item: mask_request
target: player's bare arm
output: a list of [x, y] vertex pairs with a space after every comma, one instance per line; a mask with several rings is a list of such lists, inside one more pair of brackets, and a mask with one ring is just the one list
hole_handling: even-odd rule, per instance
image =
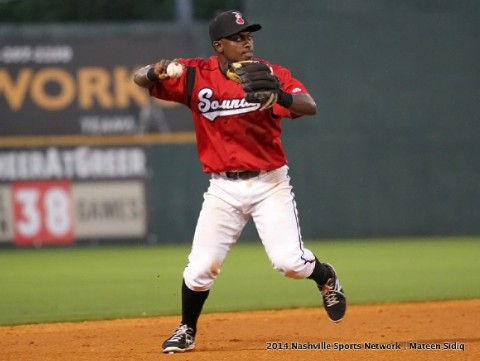
[[142, 68], [137, 71], [134, 75], [134, 81], [138, 86], [149, 89], [158, 81], [161, 81], [170, 78], [167, 73], [167, 67], [171, 60], [161, 59], [153, 65], [149, 65]]
[[316, 114], [317, 107], [315, 102], [309, 94], [303, 93], [301, 94], [293, 94], [293, 100], [292, 105], [287, 109], [293, 113], [300, 115], [312, 115]]

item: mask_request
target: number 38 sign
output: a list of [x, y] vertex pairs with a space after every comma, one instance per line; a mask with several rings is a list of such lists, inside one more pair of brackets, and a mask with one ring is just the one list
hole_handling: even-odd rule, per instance
[[73, 243], [74, 237], [74, 226], [72, 204], [72, 195], [70, 182], [66, 181], [52, 181], [48, 182], [16, 182], [12, 184], [12, 188], [14, 227], [15, 241], [17, 245], [46, 244], [64, 244]]

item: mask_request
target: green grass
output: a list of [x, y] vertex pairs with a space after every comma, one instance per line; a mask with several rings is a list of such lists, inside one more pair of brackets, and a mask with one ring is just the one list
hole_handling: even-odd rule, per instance
[[[179, 314], [180, 308], [180, 289], [182, 273], [190, 246], [137, 246], [133, 247], [15, 249], [0, 249], [0, 325], [45, 322], [70, 321]], [[336, 267], [351, 304], [474, 298], [480, 297], [480, 238], [449, 238], [322, 241], [307, 241], [306, 245], [323, 261], [331, 262]], [[272, 269], [262, 247], [259, 243], [238, 243], [230, 253], [205, 307], [204, 312], [212, 312], [318, 306], [321, 301], [312, 281], [286, 279]]]

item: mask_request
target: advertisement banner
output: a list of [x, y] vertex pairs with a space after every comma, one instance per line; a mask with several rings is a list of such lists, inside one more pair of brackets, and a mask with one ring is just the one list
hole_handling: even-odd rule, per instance
[[73, 190], [73, 194], [75, 214], [75, 233], [78, 238], [84, 238], [145, 237], [147, 232], [147, 222], [144, 185], [141, 182], [132, 181], [128, 182], [88, 183], [74, 185]]
[[13, 243], [17, 246], [41, 246], [50, 245], [73, 244], [76, 239], [105, 239], [142, 238], [147, 235], [147, 212], [144, 183], [140, 181], [89, 182], [76, 184], [69, 181], [32, 181], [28, 182], [14, 182], [9, 186], [1, 186], [0, 194], [0, 241], [4, 243]]
[[133, 74], [139, 68], [163, 58], [172, 58], [180, 53], [184, 56], [193, 55], [194, 39], [187, 33], [180, 33], [173, 36], [162, 36], [147, 34], [123, 36], [103, 34], [99, 33], [94, 36], [36, 36], [0, 37], [0, 135], [66, 135], [77, 134], [92, 135], [185, 132], [193, 132], [193, 126], [186, 107], [174, 103], [153, 100], [145, 89], [138, 87], [133, 81]]
[[143, 147], [92, 147], [82, 146], [73, 148], [53, 147], [46, 148], [10, 149], [0, 149], [0, 182], [19, 180], [39, 180], [62, 179], [82, 180], [95, 179], [119, 179], [144, 177], [147, 175], [146, 154]]
[[74, 239], [71, 184], [67, 181], [51, 181], [49, 182], [14, 182], [11, 187], [12, 197], [14, 236], [15, 244], [19, 246], [32, 245], [72, 244]]
[[21, 246], [35, 246], [73, 244], [78, 240], [99, 239], [110, 239], [119, 240], [131, 238], [146, 238], [148, 231], [148, 209], [146, 197], [147, 164], [145, 150], [141, 147], [52, 147], [45, 148], [21, 149], [0, 149], [0, 243]]

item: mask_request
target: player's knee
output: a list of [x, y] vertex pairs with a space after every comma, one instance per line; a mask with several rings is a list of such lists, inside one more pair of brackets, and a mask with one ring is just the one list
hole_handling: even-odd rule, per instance
[[183, 274], [186, 285], [193, 291], [205, 291], [210, 290], [220, 271], [218, 266], [208, 264], [197, 265], [189, 264], [185, 269]]
[[273, 268], [279, 272], [286, 277], [291, 278], [298, 279], [302, 279], [307, 277], [309, 273], [308, 267], [309, 265], [304, 262], [300, 260], [292, 259], [278, 259], [273, 261]]

